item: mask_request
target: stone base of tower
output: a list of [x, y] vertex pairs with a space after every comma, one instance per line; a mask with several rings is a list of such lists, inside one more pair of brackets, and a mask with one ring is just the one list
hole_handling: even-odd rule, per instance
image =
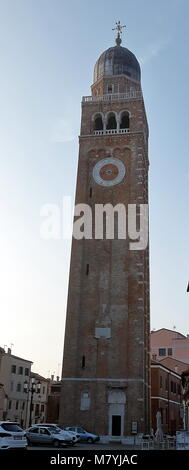
[[142, 379], [123, 379], [119, 380], [97, 379], [77, 379], [67, 379], [63, 381], [60, 405], [59, 424], [64, 427], [69, 426], [80, 426], [95, 434], [100, 435], [102, 442], [108, 442], [112, 439], [123, 443], [124, 437], [132, 435], [133, 430], [137, 428], [138, 433], [150, 433], [149, 410], [149, 404], [147, 394], [144, 394], [144, 385]]

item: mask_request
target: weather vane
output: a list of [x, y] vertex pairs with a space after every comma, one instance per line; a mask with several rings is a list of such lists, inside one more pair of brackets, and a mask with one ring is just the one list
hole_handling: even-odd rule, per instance
[[121, 25], [120, 21], [116, 22], [116, 27], [111, 29], [114, 31], [117, 31], [116, 44], [119, 45], [120, 45], [122, 41], [121, 37], [122, 33], [122, 29], [126, 27], [126, 25]]

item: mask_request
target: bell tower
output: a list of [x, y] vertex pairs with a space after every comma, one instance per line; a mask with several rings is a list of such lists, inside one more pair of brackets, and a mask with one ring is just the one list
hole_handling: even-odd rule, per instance
[[[114, 437], [121, 439], [135, 430], [146, 433], [150, 432], [150, 347], [149, 343], [150, 325], [149, 300], [149, 255], [148, 244], [142, 248], [132, 247], [128, 237], [118, 236], [107, 238], [105, 233], [95, 235], [94, 225], [92, 239], [79, 239], [73, 238], [70, 271], [64, 350], [60, 412], [60, 424], [67, 426], [81, 426], [108, 439]], [[122, 27], [119, 21], [116, 25], [116, 44], [102, 53], [95, 65], [91, 96], [82, 97], [81, 133], [79, 139], [79, 157], [76, 196], [76, 204], [87, 204], [94, 214], [96, 206], [110, 204], [114, 207], [120, 204], [127, 208], [136, 205], [136, 212], [140, 209], [140, 205], [148, 205], [148, 127], [142, 91], [140, 66], [134, 54], [121, 45]], [[115, 228], [119, 227], [115, 217]]]

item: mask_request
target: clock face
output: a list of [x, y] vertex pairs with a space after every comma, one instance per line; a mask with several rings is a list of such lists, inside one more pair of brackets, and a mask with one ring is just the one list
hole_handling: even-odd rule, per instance
[[97, 184], [108, 187], [113, 186], [119, 183], [123, 180], [124, 177], [126, 172], [124, 164], [118, 159], [116, 158], [110, 157], [101, 160], [97, 162], [93, 169], [93, 177]]

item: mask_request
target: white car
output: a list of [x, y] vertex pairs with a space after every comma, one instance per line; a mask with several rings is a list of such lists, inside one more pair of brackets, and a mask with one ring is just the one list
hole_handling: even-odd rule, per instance
[[39, 424], [36, 424], [31, 426], [40, 427], [44, 427], [48, 429], [54, 433], [56, 433], [60, 434], [64, 437], [66, 441], [72, 441], [72, 444], [76, 444], [80, 439], [80, 438], [81, 437], [74, 432], [67, 431], [69, 430], [61, 429], [57, 424], [49, 423], [43, 423]]
[[26, 448], [27, 444], [27, 440], [26, 438], [25, 431], [19, 426], [17, 422], [5, 421], [0, 421], [0, 449], [25, 448]]
[[54, 447], [58, 447], [68, 445], [72, 445], [74, 444], [72, 439], [70, 436], [65, 437], [62, 433], [54, 432], [53, 430], [46, 427], [40, 426], [31, 426], [30, 428], [26, 430], [26, 434], [28, 445], [53, 445]]
[[66, 433], [64, 432], [68, 433], [68, 431], [70, 435], [71, 433], [74, 438], [74, 441], [75, 443], [80, 441], [81, 439], [80, 440], [80, 435], [73, 431], [70, 431], [69, 429], [69, 431], [64, 428], [63, 427], [62, 432]]

